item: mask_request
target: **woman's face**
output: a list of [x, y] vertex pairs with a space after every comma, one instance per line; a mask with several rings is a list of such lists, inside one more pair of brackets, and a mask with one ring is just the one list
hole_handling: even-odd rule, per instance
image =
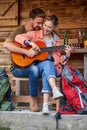
[[53, 21], [50, 21], [46, 20], [43, 24], [43, 31], [44, 35], [48, 35], [52, 33], [55, 27], [52, 22]]

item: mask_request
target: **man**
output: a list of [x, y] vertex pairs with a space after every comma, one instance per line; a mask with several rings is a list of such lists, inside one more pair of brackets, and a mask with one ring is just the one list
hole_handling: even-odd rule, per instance
[[[15, 36], [18, 34], [20, 34], [28, 32], [34, 30], [40, 30], [42, 27], [43, 21], [44, 23], [45, 14], [43, 10], [39, 8], [35, 8], [31, 10], [29, 14], [29, 18], [28, 22], [24, 25], [20, 26], [5, 40], [4, 45], [5, 48], [12, 52], [17, 52], [15, 53], [23, 54], [25, 50], [24, 48], [20, 48], [13, 44], [13, 43], [15, 40]], [[17, 72], [13, 73], [14, 76], [18, 76], [15, 74], [22, 73], [20, 74], [21, 76], [19, 77], [26, 77], [26, 74], [24, 73], [27, 73], [29, 78], [29, 86], [31, 85], [32, 86], [38, 84], [38, 69], [36, 67], [32, 66], [29, 67], [25, 69], [21, 69], [15, 68], [16, 69], [15, 71]], [[37, 97], [36, 99], [33, 95], [32, 97], [31, 95], [30, 106], [31, 111], [39, 111], [38, 105], [37, 102]], [[26, 54], [30, 56], [28, 57], [32, 57], [38, 54], [39, 47], [35, 44], [30, 45], [33, 47], [30, 49], [29, 50], [27, 53], [29, 54]], [[33, 77], [35, 77], [35, 82], [32, 82], [32, 78], [31, 80], [30, 77], [32, 77], [32, 71], [34, 71], [34, 73]], [[36, 96], [37, 94], [37, 87], [36, 90], [33, 91], [36, 91]]]

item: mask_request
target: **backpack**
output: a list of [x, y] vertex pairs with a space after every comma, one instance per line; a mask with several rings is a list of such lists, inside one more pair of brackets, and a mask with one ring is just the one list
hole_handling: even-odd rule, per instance
[[[76, 69], [71, 66], [64, 66], [64, 68], [62, 74], [62, 90], [69, 105], [71, 105], [76, 113], [79, 113], [80, 109], [81, 111], [82, 109], [87, 107], [87, 83], [82, 75], [79, 71], [79, 70]], [[87, 112], [86, 113], [87, 115]]]
[[[56, 121], [58, 121], [57, 119], [61, 119], [61, 114], [87, 114], [87, 82], [82, 75], [79, 70], [74, 68], [75, 67], [64, 65], [63, 68], [61, 76], [61, 90], [64, 95], [64, 96], [60, 101], [60, 106], [57, 113], [56, 113], [55, 117], [56, 117]], [[58, 127], [58, 122], [57, 123], [57, 129]]]
[[[6, 72], [5, 68], [1, 67], [0, 68], [0, 111], [11, 110], [13, 110], [13, 106], [14, 106], [12, 102], [11, 101], [11, 87], [8, 76], [6, 73]], [[12, 107], [8, 107], [11, 106], [12, 105]], [[10, 109], [7, 109], [8, 108]]]
[[14, 103], [10, 101], [4, 101], [0, 103], [0, 111], [13, 111], [15, 106], [14, 107]]

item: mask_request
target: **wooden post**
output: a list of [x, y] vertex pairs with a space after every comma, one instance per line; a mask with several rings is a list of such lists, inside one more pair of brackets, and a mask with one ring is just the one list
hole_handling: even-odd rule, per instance
[[16, 96], [20, 95], [20, 80], [16, 80]]
[[87, 79], [87, 54], [84, 54], [84, 77], [86, 81]]

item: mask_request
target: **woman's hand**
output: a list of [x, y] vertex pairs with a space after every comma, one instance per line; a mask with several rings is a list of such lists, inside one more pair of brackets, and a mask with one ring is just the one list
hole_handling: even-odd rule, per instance
[[72, 46], [67, 45], [65, 49], [66, 54], [69, 58], [71, 54], [71, 52], [75, 51], [74, 50], [74, 47]]

